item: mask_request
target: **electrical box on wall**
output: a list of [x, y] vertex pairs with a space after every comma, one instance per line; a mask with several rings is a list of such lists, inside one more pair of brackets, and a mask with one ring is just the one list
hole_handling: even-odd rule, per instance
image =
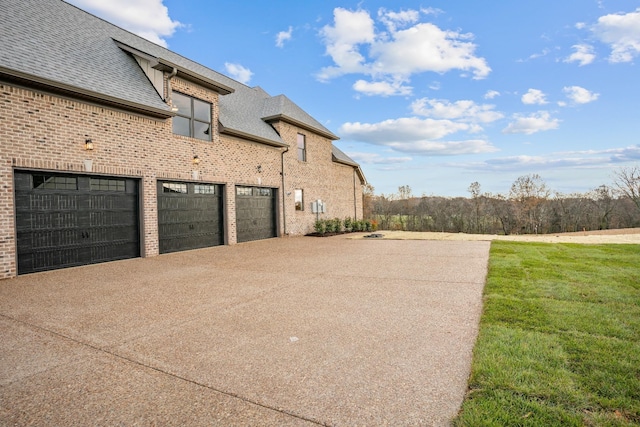
[[324, 213], [326, 212], [326, 208], [325, 204], [326, 203], [319, 199], [313, 202], [312, 203], [312, 213]]

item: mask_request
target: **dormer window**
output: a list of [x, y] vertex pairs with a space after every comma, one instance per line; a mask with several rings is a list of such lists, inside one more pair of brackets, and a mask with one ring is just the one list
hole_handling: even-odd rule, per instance
[[195, 98], [176, 92], [172, 92], [172, 97], [171, 99], [173, 107], [178, 109], [176, 115], [172, 120], [173, 133], [179, 135], [195, 138], [207, 141], [211, 141], [211, 104]]

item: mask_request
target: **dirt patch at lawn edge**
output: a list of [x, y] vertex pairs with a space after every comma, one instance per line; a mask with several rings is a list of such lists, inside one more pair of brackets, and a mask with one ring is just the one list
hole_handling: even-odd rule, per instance
[[[499, 240], [556, 243], [601, 244], [640, 244], [640, 228], [630, 228], [626, 229], [606, 230], [599, 230], [579, 232], [538, 235], [510, 235], [506, 236], [502, 235], [478, 234], [435, 232], [419, 232], [382, 230], [375, 233], [382, 235], [381, 239], [400, 240], [443, 240], [466, 241], [488, 241]], [[350, 235], [349, 238], [364, 238], [372, 233], [359, 233], [359, 235]]]

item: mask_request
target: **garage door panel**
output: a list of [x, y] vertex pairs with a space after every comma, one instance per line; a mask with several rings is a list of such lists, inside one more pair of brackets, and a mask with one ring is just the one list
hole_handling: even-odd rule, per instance
[[[16, 214], [18, 269], [19, 274], [135, 257], [139, 256], [139, 238], [137, 180], [109, 177], [103, 178], [34, 172], [19, 172], [15, 172], [16, 193]], [[89, 184], [96, 180], [118, 184], [118, 188], [98, 187]], [[130, 194], [125, 191], [125, 183], [131, 190]]]
[[237, 187], [236, 196], [236, 214], [237, 242], [244, 242], [272, 238], [277, 236], [276, 208], [276, 189], [256, 187]]
[[[166, 253], [222, 245], [224, 241], [222, 210], [222, 186], [211, 184], [200, 184], [160, 181], [158, 185], [158, 228], [160, 253]], [[204, 187], [210, 193], [204, 194], [195, 192]]]
[[18, 259], [18, 271], [22, 273], [29, 272], [37, 272], [83, 265], [90, 263], [89, 251], [84, 248], [75, 247], [73, 248], [58, 248], [42, 249], [22, 254]]

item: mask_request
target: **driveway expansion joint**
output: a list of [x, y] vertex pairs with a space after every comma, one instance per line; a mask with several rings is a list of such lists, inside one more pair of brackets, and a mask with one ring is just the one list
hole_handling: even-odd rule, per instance
[[[115, 358], [159, 373], [194, 385], [253, 405], [313, 424], [325, 427], [331, 427], [331, 425], [300, 415], [288, 411], [281, 408], [277, 408], [255, 401], [232, 392], [225, 391], [167, 371], [138, 361], [132, 358], [124, 356], [108, 349], [94, 345], [46, 328], [6, 315], [0, 313], [0, 317], [10, 320], [28, 327], [74, 343], [90, 349], [98, 353], [108, 355]], [[82, 359], [75, 359], [65, 364], [71, 364], [79, 361]]]

